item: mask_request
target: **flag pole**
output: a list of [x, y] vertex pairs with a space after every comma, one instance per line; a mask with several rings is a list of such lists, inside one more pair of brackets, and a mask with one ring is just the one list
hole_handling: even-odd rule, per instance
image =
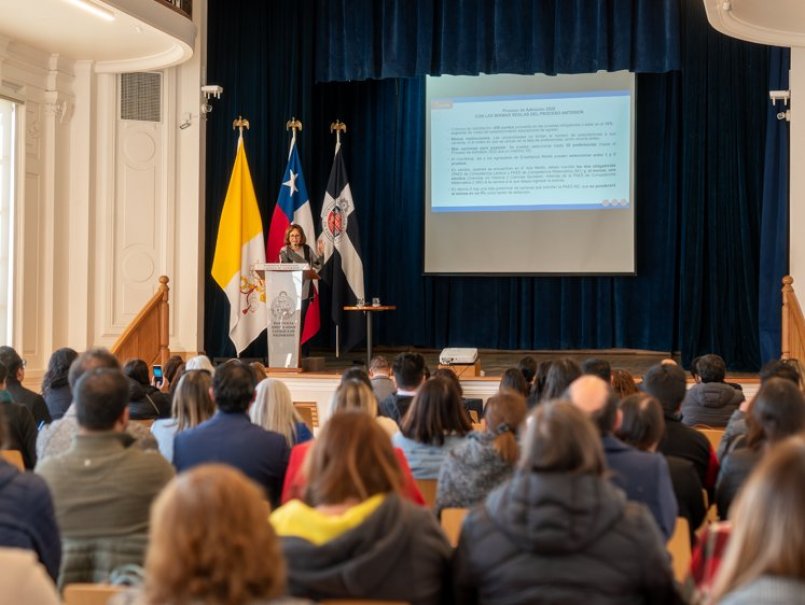
[[[250, 125], [248, 119], [244, 119], [240, 114], [238, 118], [233, 121], [233, 130], [238, 129], [239, 133], [239, 140], [242, 140], [244, 128], [250, 129]], [[240, 359], [242, 351], [237, 353], [237, 358]]]
[[[286, 130], [291, 130], [292, 132], [291, 149], [296, 141], [297, 131], [301, 131], [303, 128], [302, 122], [294, 117], [286, 122]], [[290, 150], [289, 152], [289, 158], [290, 156]]]
[[[347, 129], [346, 124], [340, 121], [340, 119], [335, 119], [337, 120], [330, 125], [330, 129], [331, 135], [334, 131], [336, 134], [336, 152], [341, 144], [341, 132], [347, 133]], [[336, 359], [340, 358], [340, 325], [336, 324]]]

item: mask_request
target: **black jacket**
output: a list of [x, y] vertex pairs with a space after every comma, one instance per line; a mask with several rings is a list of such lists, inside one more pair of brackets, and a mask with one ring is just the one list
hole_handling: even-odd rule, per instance
[[0, 402], [3, 407], [7, 430], [7, 448], [21, 451], [26, 469], [33, 469], [37, 461], [36, 445], [37, 435], [37, 428], [31, 412], [25, 407], [11, 401], [7, 397], [3, 397]]
[[46, 404], [42, 396], [22, 386], [21, 383], [8, 379], [7, 384], [7, 390], [15, 402], [24, 406], [29, 409], [34, 418], [35, 423], [38, 429], [40, 424], [49, 424], [51, 421], [51, 417]]
[[128, 377], [129, 385], [129, 411], [131, 420], [144, 420], [170, 417], [171, 405], [170, 398], [151, 385], [145, 386], [134, 380]]
[[55, 420], [62, 418], [72, 402], [72, 394], [69, 384], [65, 383], [60, 385], [51, 387], [42, 394], [52, 419]]
[[689, 522], [691, 542], [692, 546], [696, 544], [695, 532], [702, 524], [706, 515], [703, 488], [692, 462], [673, 456], [666, 456], [667, 461], [674, 492], [678, 506], [678, 516], [686, 518]]
[[726, 519], [731, 506], [740, 489], [762, 457], [762, 452], [758, 450], [752, 450], [748, 448], [741, 448], [735, 450], [726, 456], [722, 463], [717, 485], [715, 499], [720, 519]]
[[656, 525], [643, 505], [626, 501], [624, 494], [603, 477], [562, 473], [536, 473], [519, 471], [509, 482], [492, 492], [483, 505], [473, 510], [465, 521], [454, 562], [456, 602], [464, 604], [539, 604], [543, 603], [654, 604], [681, 602], [675, 589], [669, 559]]
[[[672, 417], [665, 414], [666, 430], [664, 435], [658, 446], [657, 450], [667, 456], [675, 456], [690, 461], [694, 465], [703, 487], [710, 493], [715, 482], [715, 470], [710, 469], [712, 449], [708, 440], [703, 434], [696, 430], [683, 424], [677, 417]], [[715, 462], [714, 454], [712, 458]]]

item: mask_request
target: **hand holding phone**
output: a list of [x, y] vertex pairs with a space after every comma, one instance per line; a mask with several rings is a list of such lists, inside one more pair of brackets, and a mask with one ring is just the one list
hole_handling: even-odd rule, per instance
[[154, 386], [158, 387], [162, 385], [164, 378], [162, 369], [161, 365], [156, 364], [152, 366], [152, 370], [154, 382]]

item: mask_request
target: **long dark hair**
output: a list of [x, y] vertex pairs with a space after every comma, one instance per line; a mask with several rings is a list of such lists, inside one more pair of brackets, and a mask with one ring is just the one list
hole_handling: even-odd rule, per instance
[[70, 367], [74, 360], [78, 357], [78, 353], [70, 347], [65, 347], [56, 350], [51, 356], [49, 360], [47, 369], [43, 377], [42, 386], [42, 392], [46, 393], [52, 389], [59, 388], [68, 384], [68, 375]]
[[403, 435], [420, 443], [443, 446], [446, 434], [455, 434], [463, 436], [472, 431], [472, 424], [468, 414], [463, 405], [457, 389], [448, 379], [436, 377], [430, 379], [425, 382], [414, 397], [401, 425], [401, 431]]

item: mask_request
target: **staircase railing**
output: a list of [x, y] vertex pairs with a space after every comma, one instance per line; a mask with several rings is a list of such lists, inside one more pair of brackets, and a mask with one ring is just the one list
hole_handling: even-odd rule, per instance
[[123, 363], [127, 360], [136, 358], [144, 360], [148, 365], [157, 364], [165, 365], [170, 356], [169, 345], [169, 308], [168, 299], [169, 289], [167, 276], [161, 276], [159, 280], [160, 284], [156, 292], [133, 320], [111, 348], [111, 352]]
[[782, 281], [783, 285], [782, 290], [782, 319], [781, 358], [786, 359], [794, 359], [805, 362], [805, 318], [793, 288], [793, 277], [785, 276]]

